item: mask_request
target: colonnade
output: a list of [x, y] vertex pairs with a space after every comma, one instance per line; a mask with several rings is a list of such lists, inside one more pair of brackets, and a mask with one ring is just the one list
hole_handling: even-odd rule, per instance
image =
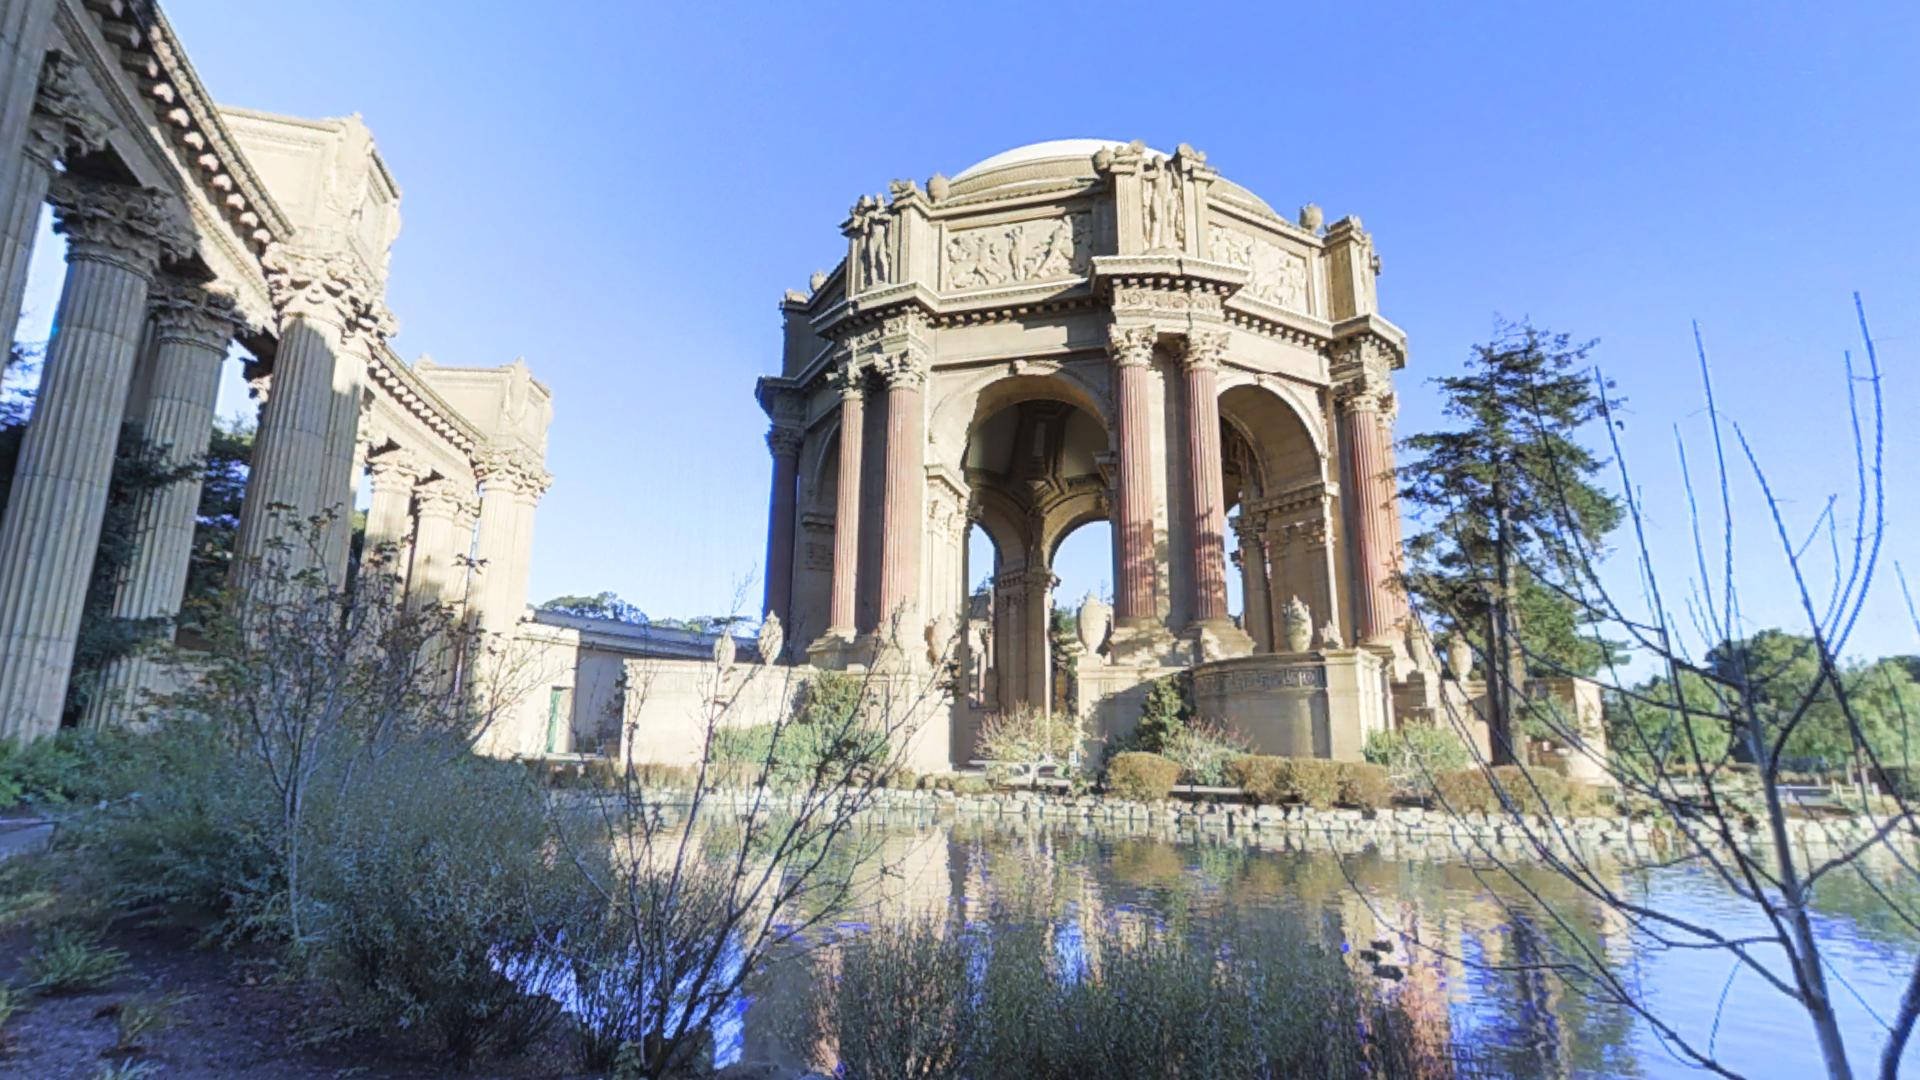
[[[263, 397], [230, 579], [241, 597], [269, 559], [307, 559], [337, 588], [346, 583], [355, 490], [362, 461], [373, 477], [366, 550], [392, 553], [395, 580], [411, 603], [458, 603], [484, 631], [509, 633], [524, 607], [533, 509], [549, 480], [525, 433], [477, 431], [415, 393], [398, 404], [420, 430], [367, 448], [360, 437], [376, 392], [371, 373], [406, 374], [385, 344], [395, 327], [368, 252], [333, 223], [251, 235], [255, 257], [236, 263], [196, 206], [237, 206], [231, 175], [178, 171], [179, 187], [142, 186], [106, 139], [117, 123], [95, 112], [54, 38], [54, 0], [0, 0], [0, 326], [10, 335], [19, 317], [35, 227], [47, 202], [67, 243], [65, 280], [0, 530], [0, 739], [31, 740], [57, 731], [62, 718], [123, 420], [189, 478], [146, 493], [135, 509], [134, 555], [111, 587], [112, 616], [161, 622], [178, 616], [188, 573], [201, 488], [199, 468], [210, 439], [222, 366], [236, 337], [245, 339], [272, 374], [255, 382]], [[101, 724], [130, 720], [157, 677], [153, 656], [139, 651], [109, 664], [84, 721]], [[450, 441], [417, 455], [404, 439]], [[242, 316], [234, 292], [253, 296], [254, 320]], [[122, 121], [128, 139], [151, 137]]]

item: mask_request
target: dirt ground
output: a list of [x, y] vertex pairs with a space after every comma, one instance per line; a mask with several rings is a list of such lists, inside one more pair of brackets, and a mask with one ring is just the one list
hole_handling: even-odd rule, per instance
[[[19, 1009], [0, 1031], [0, 1076], [56, 1080], [95, 1080], [104, 1068], [131, 1059], [156, 1065], [155, 1078], [246, 1078], [250, 1080], [313, 1080], [351, 1077], [372, 1080], [450, 1076], [517, 1078], [577, 1076], [568, 1048], [557, 1039], [512, 1061], [484, 1064], [466, 1073], [402, 1048], [362, 1039], [309, 1047], [301, 1042], [325, 1014], [325, 1001], [314, 999], [312, 990], [278, 981], [262, 957], [194, 945], [191, 931], [165, 926], [122, 928], [108, 934], [103, 942], [128, 953], [128, 968], [109, 987], [96, 992], [54, 997], [22, 997]], [[114, 1013], [125, 1001], [160, 998], [174, 993], [184, 999], [170, 1010], [171, 1022], [134, 1049], [115, 1049], [119, 1033]], [[18, 985], [20, 965], [33, 946], [33, 932], [19, 928], [0, 934], [0, 980]]]

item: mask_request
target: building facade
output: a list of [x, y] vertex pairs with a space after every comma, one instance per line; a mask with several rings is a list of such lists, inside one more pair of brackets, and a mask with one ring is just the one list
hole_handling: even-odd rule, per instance
[[[1290, 219], [1215, 171], [1200, 152], [1095, 140], [1068, 140], [1021, 147], [925, 185], [897, 180], [885, 197], [862, 196], [843, 223], [846, 258], [784, 299], [785, 347], [780, 373], [758, 383], [773, 458], [765, 605], [787, 627], [788, 660], [831, 668], [954, 662], [968, 674], [953, 705], [952, 755], [964, 761], [981, 714], [1018, 703], [1056, 707], [1052, 560], [1062, 538], [1088, 520], [1111, 522], [1113, 601], [1084, 604], [1077, 669], [1064, 702], [1111, 735], [1128, 727], [1146, 683], [1170, 671], [1192, 670], [1201, 713], [1236, 725], [1270, 751], [1356, 758], [1366, 733], [1430, 702], [1438, 671], [1394, 583], [1402, 546], [1393, 469], [1394, 372], [1406, 364], [1406, 336], [1378, 311], [1374, 242], [1356, 217], [1325, 224], [1312, 205]], [[968, 528], [983, 529], [995, 550], [990, 603], [970, 603], [968, 585], [988, 568], [967, 566]], [[1242, 611], [1229, 612], [1227, 574], [1239, 575]]]
[[[221, 369], [241, 353], [261, 406], [235, 566], [258, 560], [295, 522], [332, 513], [319, 557], [335, 582], [346, 580], [351, 515], [363, 475], [370, 485], [366, 549], [396, 551], [410, 594], [462, 604], [483, 629], [511, 636], [522, 619], [534, 510], [550, 479], [543, 466], [552, 397], [521, 362], [475, 369], [404, 363], [388, 342], [398, 326], [385, 301], [389, 253], [400, 227], [400, 190], [359, 116], [312, 120], [215, 106], [160, 9], [148, 0], [0, 0], [0, 327], [16, 326], [37, 222], [47, 203], [68, 246], [65, 284], [0, 533], [0, 738], [38, 739], [59, 727], [121, 422], [132, 421], [177, 464], [199, 459], [208, 445]], [[114, 615], [171, 618], [181, 605], [199, 492], [195, 482], [174, 484], [140, 507], [138, 553], [114, 592]], [[90, 723], [131, 719], [158, 675], [149, 654], [118, 661], [90, 706]]]

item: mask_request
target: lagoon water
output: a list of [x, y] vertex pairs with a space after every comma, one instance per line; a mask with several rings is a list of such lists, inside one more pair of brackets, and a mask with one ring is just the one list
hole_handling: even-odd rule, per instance
[[[1394, 856], [1371, 850], [1356, 854], [1085, 834], [1069, 826], [927, 823], [887, 831], [879, 859], [892, 870], [829, 935], [858, 935], [874, 920], [958, 913], [969, 922], [992, 921], [1007, 906], [1038, 905], [1056, 921], [1064, 959], [1086, 919], [1121, 919], [1168, 926], [1269, 912], [1293, 912], [1355, 948], [1415, 930], [1423, 946], [1394, 945], [1393, 960], [1409, 972], [1395, 992], [1416, 995], [1423, 1013], [1444, 1016], [1453, 1036], [1491, 1076], [1664, 1077], [1702, 1075], [1665, 1044], [1654, 1026], [1624, 1006], [1536, 968], [1551, 957], [1540, 938], [1581, 943], [1661, 1019], [1742, 1076], [1792, 1078], [1825, 1075], [1810, 1026], [1794, 1004], [1723, 952], [1659, 948], [1610, 911], [1543, 869], [1524, 873], [1543, 906], [1499, 872], [1428, 852]], [[1860, 875], [1842, 871], [1822, 882], [1819, 924], [1857, 1073], [1873, 1073], [1885, 1031], [1878, 1018], [1893, 1014], [1920, 939], [1888, 915]], [[720, 1059], [795, 1060], [793, 1009], [814, 986], [814, 973], [802, 962], [776, 966], [717, 1038]], [[1618, 873], [1618, 888], [1653, 906], [1727, 932], [1761, 929], [1755, 912], [1706, 871], [1670, 868]]]

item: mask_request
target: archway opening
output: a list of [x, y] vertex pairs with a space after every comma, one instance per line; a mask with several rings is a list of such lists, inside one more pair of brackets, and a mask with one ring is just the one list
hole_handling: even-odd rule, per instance
[[1229, 609], [1258, 652], [1286, 651], [1288, 606], [1296, 596], [1306, 606], [1316, 631], [1331, 622], [1340, 630], [1334, 597], [1334, 567], [1328, 553], [1336, 523], [1325, 483], [1320, 448], [1295, 405], [1275, 391], [1256, 385], [1230, 387], [1220, 396], [1222, 489], [1228, 524], [1224, 541]]

